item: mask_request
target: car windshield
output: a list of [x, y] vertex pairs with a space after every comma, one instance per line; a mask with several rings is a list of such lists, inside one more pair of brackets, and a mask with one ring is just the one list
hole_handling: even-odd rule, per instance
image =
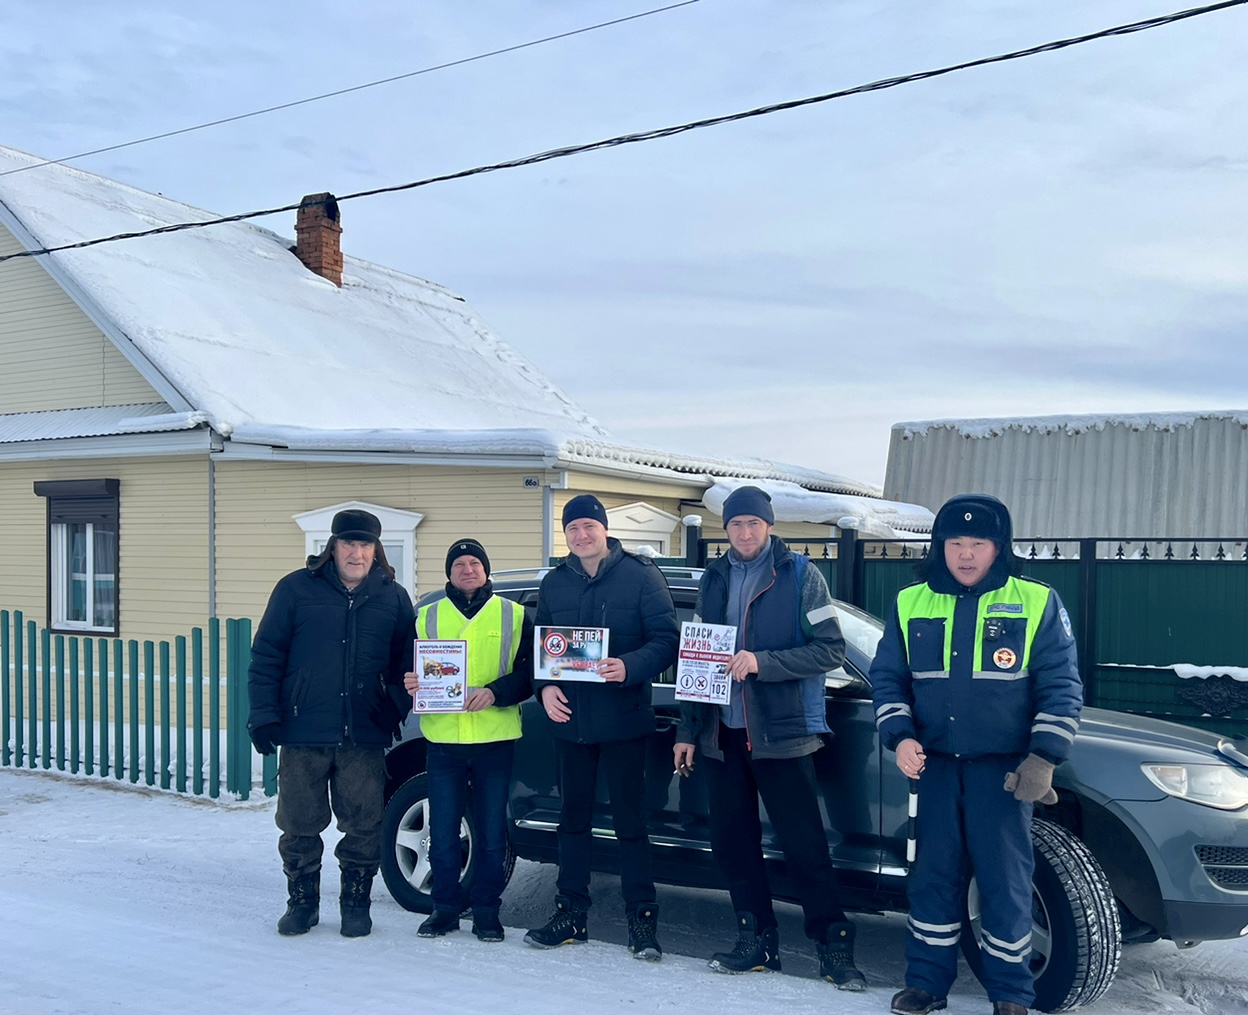
[[839, 623], [845, 640], [865, 656], [868, 661], [872, 660], [882, 634], [883, 626], [877, 618], [853, 606], [838, 600], [835, 604]]

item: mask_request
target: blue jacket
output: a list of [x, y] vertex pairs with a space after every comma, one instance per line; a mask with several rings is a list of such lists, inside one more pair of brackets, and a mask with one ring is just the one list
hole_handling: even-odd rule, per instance
[[[406, 590], [392, 579], [378, 563], [350, 595], [338, 579], [332, 561], [317, 569], [305, 568], [283, 577], [275, 587], [253, 641], [249, 678], [250, 728], [278, 722], [275, 744], [326, 747], [345, 745], [389, 747], [395, 710], [387, 708], [386, 699], [411, 701], [402, 691], [403, 674], [412, 667], [415, 613]], [[390, 687], [400, 688], [391, 696]]]
[[[826, 734], [825, 675], [841, 666], [845, 656], [844, 641], [827, 586], [820, 573], [777, 537], [771, 536], [771, 581], [747, 607], [744, 631], [740, 632], [742, 647], [756, 654], [759, 672], [746, 678], [743, 689], [747, 735], [752, 755], [761, 758], [795, 757], [810, 753], [822, 746], [822, 734]], [[701, 580], [695, 619], [714, 624], [725, 623], [731, 562], [726, 555], [709, 564]], [[722, 757], [718, 745], [719, 705], [684, 704], [676, 742], [697, 744], [710, 757]]]
[[883, 746], [892, 751], [903, 739], [916, 739], [926, 752], [958, 756], [1037, 754], [1056, 764], [1065, 759], [1077, 730], [1082, 704], [1082, 686], [1068, 617], [1057, 594], [1042, 583], [999, 573], [972, 589], [942, 590], [951, 587], [941, 572], [935, 580], [903, 588], [886, 625], [870, 671], [876, 718]]

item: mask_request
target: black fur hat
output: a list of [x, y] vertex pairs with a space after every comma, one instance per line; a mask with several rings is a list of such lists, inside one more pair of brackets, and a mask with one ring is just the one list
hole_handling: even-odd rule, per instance
[[382, 527], [380, 520], [370, 512], [359, 509], [347, 509], [336, 513], [331, 522], [331, 534], [339, 539], [375, 542], [380, 542]]

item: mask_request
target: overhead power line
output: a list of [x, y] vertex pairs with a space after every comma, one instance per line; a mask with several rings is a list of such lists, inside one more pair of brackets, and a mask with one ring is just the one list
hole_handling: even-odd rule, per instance
[[[409, 190], [495, 171], [522, 167], [608, 148], [660, 139], [695, 130], [870, 92], [880, 91], [969, 69], [1039, 55], [1106, 38], [1133, 34], [1248, 3], [1248, 0], [1223, 0], [1216, 3], [990, 57], [982, 58], [936, 69], [883, 79], [830, 93], [772, 104], [749, 110], [547, 151], [515, 159], [404, 183], [337, 196], [338, 202]], [[0, 256], [0, 263], [17, 258], [42, 255], [123, 240], [235, 222], [298, 210], [305, 204], [301, 201], [277, 207], [198, 221], [172, 224], [147, 230], [117, 234], [55, 247], [47, 247]]]
[[65, 163], [90, 156], [114, 151], [304, 105], [479, 61], [636, 20], [696, 3], [700, 0], [682, 0], [669, 5], [522, 43], [392, 76], [385, 78], [202, 123], [86, 151], [56, 159], [46, 160], [0, 173], [0, 177], [22, 172], [48, 165]]

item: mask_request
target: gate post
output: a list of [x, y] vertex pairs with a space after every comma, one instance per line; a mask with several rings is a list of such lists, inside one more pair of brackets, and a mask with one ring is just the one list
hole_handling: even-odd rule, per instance
[[861, 583], [859, 553], [861, 547], [858, 541], [857, 529], [842, 529], [837, 541], [837, 570], [835, 596], [842, 601], [858, 606], [862, 605], [856, 597], [861, 591]]
[[1076, 640], [1080, 672], [1083, 679], [1085, 704], [1094, 704], [1097, 660], [1096, 635], [1097, 611], [1097, 540], [1093, 538], [1079, 539], [1080, 550], [1079, 583], [1080, 602]]

